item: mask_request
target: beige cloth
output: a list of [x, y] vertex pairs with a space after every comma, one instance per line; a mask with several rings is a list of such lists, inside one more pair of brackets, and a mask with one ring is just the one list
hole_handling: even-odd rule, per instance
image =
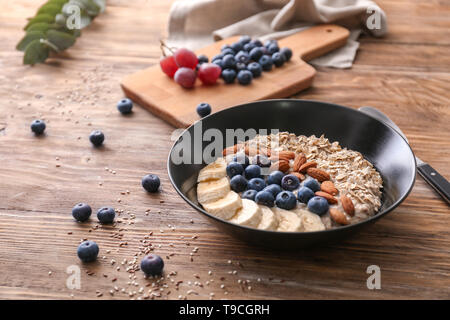
[[356, 40], [362, 30], [373, 36], [383, 36], [387, 31], [386, 15], [374, 2], [366, 0], [181, 0], [174, 3], [171, 9], [169, 21], [169, 34], [168, 43], [175, 47], [185, 47], [196, 49], [221, 39], [236, 35], [242, 35], [246, 34], [263, 40], [281, 38], [319, 23], [335, 23], [348, 28], [352, 31], [346, 46], [340, 48], [324, 56], [310, 61], [312, 65], [342, 68], [349, 68], [353, 63], [359, 44]]

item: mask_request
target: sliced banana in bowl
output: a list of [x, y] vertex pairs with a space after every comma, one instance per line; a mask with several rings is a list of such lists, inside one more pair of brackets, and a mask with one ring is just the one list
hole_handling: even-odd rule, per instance
[[242, 207], [236, 213], [236, 215], [229, 221], [237, 224], [256, 228], [260, 224], [262, 217], [262, 213], [260, 208], [254, 201], [246, 199], [242, 199]]
[[261, 212], [262, 214], [262, 218], [260, 223], [257, 227], [258, 229], [265, 230], [276, 230], [278, 226], [278, 220], [275, 214], [269, 207], [260, 205]]
[[200, 171], [198, 175], [197, 182], [201, 182], [211, 180], [217, 180], [223, 178], [227, 176], [226, 171], [226, 162], [224, 158], [218, 158], [217, 160], [212, 163], [208, 164], [207, 166], [200, 170]]
[[304, 209], [294, 209], [296, 210], [292, 210], [300, 217], [301, 223], [301, 230], [299, 231], [306, 232], [311, 232], [325, 230], [326, 228], [321, 219], [320, 216], [319, 216]]
[[198, 202], [202, 204], [215, 201], [226, 196], [230, 191], [230, 185], [228, 179], [225, 177], [217, 180], [211, 180], [200, 182], [197, 187], [197, 196]]
[[203, 208], [208, 212], [220, 218], [227, 220], [233, 217], [236, 213], [243, 205], [241, 197], [236, 193], [234, 191], [230, 191], [226, 196], [217, 200], [213, 202], [206, 203], [202, 203]]
[[278, 220], [278, 224], [277, 231], [292, 232], [302, 231], [302, 223], [300, 217], [295, 213], [294, 212], [275, 207], [272, 210], [277, 218]]

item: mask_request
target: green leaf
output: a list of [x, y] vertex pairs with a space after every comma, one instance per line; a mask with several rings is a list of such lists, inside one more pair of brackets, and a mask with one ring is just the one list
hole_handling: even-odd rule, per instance
[[34, 31], [38, 31], [45, 32], [50, 28], [50, 24], [42, 22], [38, 22], [33, 24], [27, 28], [27, 32]]
[[32, 25], [36, 23], [45, 23], [49, 24], [54, 22], [55, 18], [54, 16], [47, 14], [40, 14], [35, 17], [31, 19], [25, 27], [24, 29], [26, 30]]
[[45, 34], [43, 32], [39, 31], [29, 31], [24, 37], [18, 44], [16, 47], [16, 49], [21, 51], [25, 51], [26, 47], [34, 40], [44, 39], [45, 38]]
[[23, 63], [26, 64], [33, 65], [37, 63], [41, 63], [45, 61], [48, 57], [49, 53], [49, 48], [39, 40], [37, 39], [31, 42], [26, 48], [24, 56]]
[[61, 11], [62, 6], [60, 6], [56, 4], [47, 3], [38, 10], [37, 15], [42, 14], [48, 14], [54, 17], [55, 17], [55, 15]]
[[90, 0], [77, 0], [79, 1], [83, 4], [84, 10], [89, 16], [93, 17], [97, 16], [100, 12], [100, 8], [94, 1]]
[[50, 29], [46, 34], [48, 42], [49, 41], [59, 49], [59, 51], [62, 51], [70, 47], [75, 43], [76, 39], [76, 37], [66, 33], [52, 29]]

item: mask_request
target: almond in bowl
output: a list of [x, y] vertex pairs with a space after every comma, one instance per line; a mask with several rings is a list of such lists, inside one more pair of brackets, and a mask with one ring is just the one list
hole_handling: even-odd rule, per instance
[[[382, 178], [373, 165], [358, 152], [341, 147], [338, 142], [331, 142], [323, 136], [299, 136], [286, 132], [264, 136], [257, 136], [250, 140], [225, 149], [223, 155], [200, 171], [197, 181], [197, 199], [206, 211], [229, 222], [258, 229], [285, 232], [306, 232], [326, 230], [356, 223], [375, 215], [381, 206]], [[243, 179], [235, 179], [241, 182], [239, 186], [234, 186], [229, 173], [227, 176], [227, 166], [238, 159], [245, 159], [247, 155], [252, 169], [247, 171], [244, 161], [239, 161], [242, 166], [241, 174], [248, 181], [247, 189], [255, 189], [249, 192], [242, 185]], [[269, 165], [260, 167], [261, 175], [255, 177], [255, 165], [259, 165], [262, 156], [267, 157]], [[288, 175], [291, 180], [289, 186], [284, 186], [280, 179], [272, 179], [271, 177]], [[276, 170], [277, 174], [271, 175]]]

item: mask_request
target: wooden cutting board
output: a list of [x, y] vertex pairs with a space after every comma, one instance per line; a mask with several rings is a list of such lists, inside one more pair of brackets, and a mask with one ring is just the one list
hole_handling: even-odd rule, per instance
[[[349, 35], [349, 31], [342, 27], [334, 25], [319, 25], [279, 40], [279, 47], [290, 47], [293, 51], [293, 56], [291, 60], [280, 68], [275, 68], [269, 72], [263, 72], [262, 77], [255, 79], [248, 87], [237, 84], [224, 84], [222, 80], [212, 86], [204, 86], [198, 79], [194, 89], [184, 89], [163, 73], [158, 64], [124, 78], [121, 85], [127, 97], [149, 110], [153, 113], [176, 127], [187, 127], [200, 118], [196, 112], [196, 106], [202, 102], [208, 102], [212, 107], [212, 113], [235, 105], [258, 100], [287, 97], [307, 88], [311, 85], [316, 70], [305, 62], [322, 55], [345, 44]], [[196, 51], [197, 54], [205, 54], [210, 58], [219, 53], [223, 44], [229, 44], [235, 41], [240, 37], [234, 37], [222, 40]]]

